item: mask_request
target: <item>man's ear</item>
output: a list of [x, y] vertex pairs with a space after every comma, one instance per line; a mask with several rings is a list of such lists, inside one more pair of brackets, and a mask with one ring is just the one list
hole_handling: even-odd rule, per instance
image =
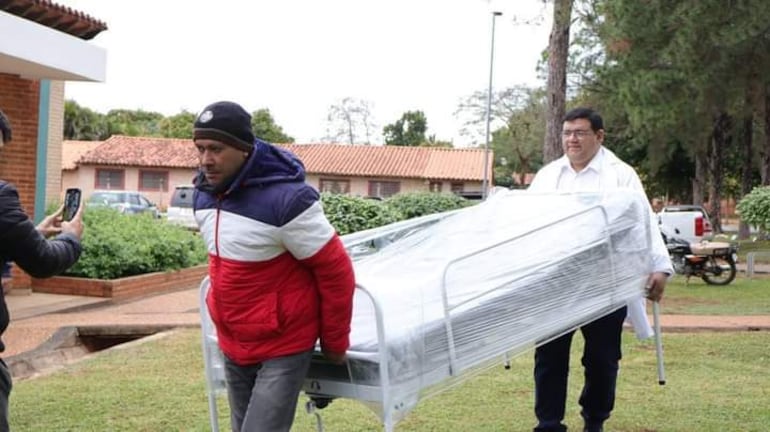
[[12, 138], [12, 131], [11, 127], [10, 122], [4, 113], [0, 109], [0, 139], [3, 143], [10, 142]]

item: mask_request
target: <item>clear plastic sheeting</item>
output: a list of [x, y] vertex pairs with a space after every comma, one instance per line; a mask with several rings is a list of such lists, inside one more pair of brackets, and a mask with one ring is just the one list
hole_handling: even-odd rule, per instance
[[650, 267], [650, 215], [645, 196], [635, 191], [622, 190], [602, 193], [536, 194], [523, 191], [499, 191], [478, 205], [447, 214], [435, 215], [342, 237], [354, 260], [357, 285], [348, 362], [342, 367], [325, 362], [319, 353], [315, 356], [304, 389], [311, 397], [347, 397], [365, 402], [380, 415], [386, 430], [390, 430], [419, 400], [511, 355], [523, 352], [625, 305], [641, 295]]

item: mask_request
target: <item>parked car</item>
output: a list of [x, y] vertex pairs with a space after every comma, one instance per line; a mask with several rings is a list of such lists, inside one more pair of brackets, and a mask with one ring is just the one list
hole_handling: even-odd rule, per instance
[[175, 187], [167, 211], [167, 218], [168, 222], [180, 225], [186, 228], [197, 230], [198, 226], [193, 214], [193, 199], [194, 185], [180, 185]]
[[86, 203], [86, 207], [110, 207], [115, 209], [124, 214], [135, 214], [148, 213], [156, 218], [160, 218], [160, 212], [157, 206], [139, 192], [131, 191], [109, 190], [98, 190], [93, 192]]
[[675, 234], [679, 237], [687, 240], [692, 243], [697, 243], [711, 236], [713, 232], [710, 218], [706, 210], [702, 206], [694, 205], [670, 205], [664, 207], [658, 214], [659, 222], [663, 229]]

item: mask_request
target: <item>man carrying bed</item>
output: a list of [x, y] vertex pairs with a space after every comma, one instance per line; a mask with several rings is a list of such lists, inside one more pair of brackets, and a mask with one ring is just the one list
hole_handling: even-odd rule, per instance
[[[603, 121], [599, 114], [588, 108], [576, 108], [565, 115], [562, 132], [564, 156], [543, 167], [537, 174], [528, 190], [537, 192], [560, 191], [598, 191], [620, 188], [629, 188], [644, 192], [641, 182], [634, 170], [602, 145], [604, 137]], [[585, 345], [582, 361], [584, 368], [585, 382], [579, 401], [584, 422], [584, 432], [600, 432], [613, 409], [618, 368], [621, 355], [621, 340], [622, 326], [627, 314], [635, 326], [644, 326], [648, 330], [636, 332], [647, 336], [651, 334], [644, 310], [644, 298], [581, 327]], [[538, 422], [535, 432], [563, 432], [568, 428], [561, 423], [565, 414], [570, 347], [574, 330], [537, 348], [535, 354], [535, 412]], [[652, 271], [647, 282], [647, 298], [656, 301], [661, 298], [668, 278], [673, 272], [667, 249], [653, 223], [651, 265]]]
[[325, 358], [334, 363], [343, 363], [348, 348], [354, 284], [352, 264], [337, 234], [323, 213], [318, 192], [306, 183], [303, 165], [293, 154], [254, 137], [251, 127], [251, 116], [240, 106], [231, 102], [218, 102], [205, 107], [194, 122], [194, 143], [199, 153], [200, 171], [195, 180], [194, 212], [209, 253], [210, 289], [206, 301], [225, 360], [225, 373], [232, 427], [234, 432], [278, 432], [291, 430], [298, 397], [318, 338]]

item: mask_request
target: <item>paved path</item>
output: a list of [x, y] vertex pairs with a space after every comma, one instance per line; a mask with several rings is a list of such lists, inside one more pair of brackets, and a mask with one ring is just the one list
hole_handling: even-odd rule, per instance
[[[11, 314], [11, 324], [2, 337], [6, 347], [3, 357], [8, 357], [34, 349], [44, 342], [59, 329], [66, 326], [165, 326], [198, 327], [200, 322], [199, 315], [199, 291], [195, 288], [179, 291], [169, 292], [130, 301], [117, 302], [107, 299], [89, 297], [36, 293], [24, 295], [10, 295], [5, 298]], [[665, 331], [677, 332], [696, 331], [737, 331], [770, 330], [770, 315], [746, 316], [719, 316], [665, 315], [665, 301], [662, 306], [661, 325]]]

